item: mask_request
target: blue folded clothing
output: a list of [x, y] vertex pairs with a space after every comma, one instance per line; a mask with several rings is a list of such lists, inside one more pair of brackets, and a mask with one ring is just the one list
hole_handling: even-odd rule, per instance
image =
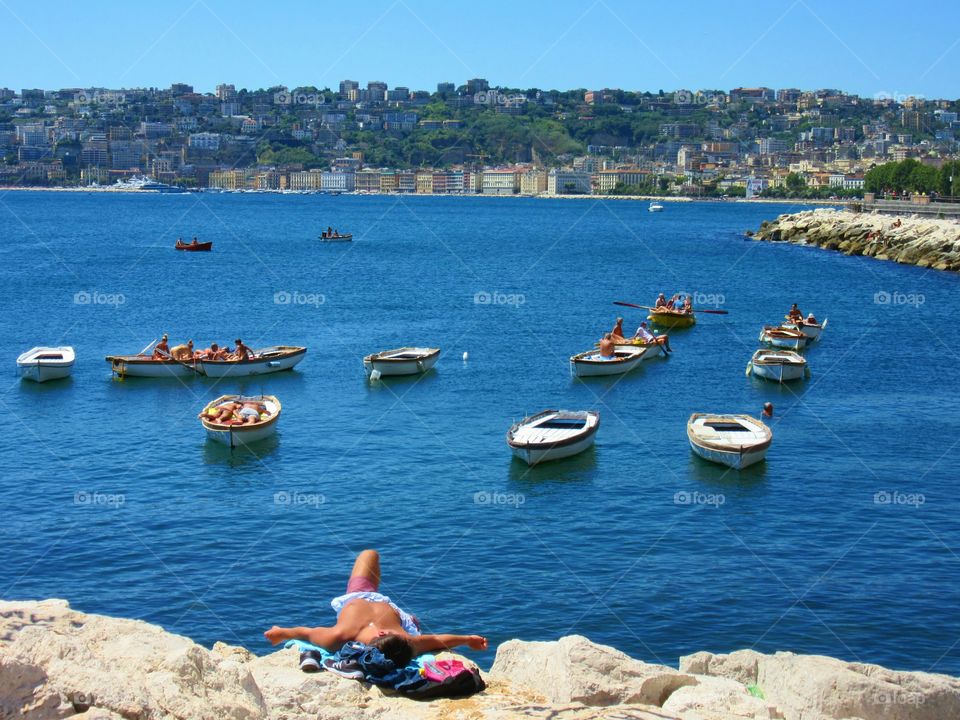
[[424, 663], [435, 661], [435, 656], [429, 653], [414, 657], [404, 668], [396, 668], [393, 662], [384, 656], [379, 649], [356, 641], [347, 642], [337, 653], [331, 653], [323, 648], [302, 640], [288, 640], [283, 647], [297, 647], [301, 653], [311, 651], [318, 652], [321, 656], [321, 667], [336, 663], [346, 663], [363, 671], [363, 681], [372, 683], [382, 687], [403, 690], [424, 681], [421, 671]]

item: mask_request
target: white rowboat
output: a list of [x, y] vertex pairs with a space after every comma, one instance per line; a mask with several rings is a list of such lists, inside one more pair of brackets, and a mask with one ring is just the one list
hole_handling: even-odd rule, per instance
[[696, 413], [689, 418], [687, 425], [687, 434], [692, 451], [703, 459], [740, 470], [763, 460], [772, 441], [772, 431], [762, 422], [748, 415], [723, 415]]
[[663, 205], [655, 201], [650, 203], [648, 207], [648, 212], [659, 212], [663, 211], [664, 207]]
[[506, 440], [514, 455], [532, 466], [539, 463], [568, 457], [581, 453], [593, 445], [600, 420], [599, 411], [586, 411], [546, 410], [540, 413], [527, 417], [511, 426], [506, 436]]
[[21, 354], [17, 359], [17, 364], [20, 376], [25, 379], [40, 383], [50, 380], [65, 378], [69, 376], [75, 361], [75, 351], [71, 346], [51, 347], [41, 347], [33, 348]]
[[806, 347], [810, 340], [806, 335], [796, 330], [782, 328], [766, 327], [761, 330], [759, 337], [759, 341], [770, 346], [797, 351]]
[[[201, 414], [201, 422], [206, 431], [208, 438], [232, 448], [257, 442], [273, 435], [282, 409], [280, 402], [275, 396], [266, 395], [258, 396], [224, 395], [212, 401], [205, 406]], [[257, 423], [244, 425], [215, 422], [207, 417], [209, 411], [234, 402], [260, 402], [266, 409]]]
[[416, 347], [404, 347], [399, 349], [388, 350], [366, 356], [363, 360], [365, 371], [369, 377], [373, 372], [378, 372], [380, 376], [416, 375], [425, 372], [434, 366], [440, 354], [440, 348]]
[[577, 377], [617, 375], [626, 373], [632, 370], [642, 362], [645, 354], [649, 352], [657, 352], [651, 348], [640, 346], [620, 345], [615, 347], [614, 357], [608, 358], [603, 357], [598, 350], [591, 350], [570, 357], [570, 368]]
[[787, 350], [760, 349], [755, 352], [747, 366], [747, 375], [754, 374], [761, 377], [778, 382], [797, 380], [809, 374], [809, 369], [805, 358], [794, 352]]
[[252, 350], [252, 357], [247, 360], [229, 360], [223, 361], [156, 359], [149, 355], [127, 355], [107, 356], [106, 360], [111, 363], [112, 371], [117, 375], [123, 377], [151, 377], [155, 378], [184, 377], [199, 375], [214, 377], [239, 377], [271, 373], [291, 369], [301, 361], [308, 348], [295, 346], [273, 346]]
[[794, 330], [801, 332], [812, 341], [818, 340], [823, 330], [827, 327], [828, 319], [824, 319], [823, 323], [808, 323], [807, 321], [797, 322], [785, 322], [782, 327]]

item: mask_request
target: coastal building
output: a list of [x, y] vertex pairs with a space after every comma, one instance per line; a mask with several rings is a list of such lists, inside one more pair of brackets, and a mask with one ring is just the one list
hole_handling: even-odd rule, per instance
[[237, 169], [231, 170], [222, 170], [210, 172], [208, 179], [208, 187], [215, 188], [226, 190], [231, 190], [244, 189], [246, 186], [246, 175], [245, 171]]
[[379, 187], [378, 191], [381, 193], [389, 193], [396, 192], [398, 184], [397, 173], [392, 170], [382, 170], [379, 174]]
[[433, 184], [434, 173], [421, 171], [416, 173], [416, 194], [430, 194], [434, 193]]
[[346, 171], [328, 171], [321, 174], [321, 190], [325, 192], [353, 192], [355, 188], [355, 173]]
[[380, 170], [365, 169], [355, 173], [355, 191], [365, 193], [380, 193]]
[[456, 87], [454, 83], [446, 82], [442, 82], [437, 84], [437, 94], [442, 96], [453, 95], [456, 91]]
[[466, 91], [468, 95], [472, 95], [481, 92], [489, 91], [489, 83], [486, 79], [478, 78], [467, 80], [466, 87]]
[[540, 169], [532, 169], [520, 174], [520, 187], [519, 192], [524, 195], [538, 195], [546, 192], [548, 181], [547, 173]]
[[402, 193], [412, 193], [416, 192], [416, 174], [411, 171], [403, 171], [396, 173], [396, 191]]
[[383, 102], [386, 98], [388, 88], [387, 84], [381, 81], [369, 81], [366, 90], [366, 100], [369, 102]]
[[568, 169], [554, 169], [549, 170], [547, 193], [553, 195], [578, 194], [591, 194], [591, 175], [585, 172]]
[[290, 172], [290, 190], [299, 191], [315, 192], [321, 190], [323, 174], [319, 169], [315, 169], [307, 171]]
[[217, 99], [222, 102], [231, 101], [235, 99], [237, 95], [235, 87], [233, 84], [220, 84], [216, 86], [215, 92]]
[[344, 80], [339, 83], [339, 96], [351, 102], [357, 102], [359, 99], [359, 82], [352, 80]]
[[520, 186], [520, 173], [515, 169], [495, 169], [489, 170], [485, 169], [482, 174], [482, 194], [489, 195], [511, 195], [519, 192]]

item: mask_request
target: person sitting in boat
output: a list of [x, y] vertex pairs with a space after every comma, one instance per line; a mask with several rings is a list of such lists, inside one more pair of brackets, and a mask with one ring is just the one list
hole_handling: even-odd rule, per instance
[[801, 322], [803, 319], [803, 315], [795, 302], [791, 307], [788, 314], [788, 319], [795, 322]]
[[185, 344], [180, 344], [175, 346], [169, 350], [169, 354], [174, 360], [183, 361], [188, 361], [194, 359], [194, 347], [192, 339]]
[[260, 402], [252, 401], [244, 401], [238, 412], [239, 418], [243, 425], [255, 424], [261, 420], [261, 413], [266, 413], [266, 406]]
[[623, 318], [619, 316], [616, 320], [615, 326], [610, 334], [615, 344], [624, 344], [628, 342], [625, 337], [623, 330]]
[[195, 237], [192, 239], [191, 246], [196, 246], [200, 243], [198, 243], [198, 239]]
[[328, 227], [325, 233], [324, 232], [324, 237], [329, 238], [333, 237], [333, 231], [332, 227], [328, 226]]
[[357, 641], [377, 648], [398, 667], [405, 667], [412, 658], [424, 653], [448, 650], [465, 645], [474, 650], [487, 650], [488, 639], [480, 635], [436, 634], [421, 634], [419, 619], [400, 608], [388, 597], [378, 592], [381, 577], [379, 555], [375, 550], [366, 549], [356, 557], [346, 588], [346, 593], [333, 599], [330, 604], [337, 613], [337, 622], [331, 627], [295, 627], [285, 628], [274, 625], [263, 634], [272, 645], [291, 640], [306, 641], [332, 652], [339, 650], [345, 642]]
[[205, 350], [198, 351], [195, 356], [198, 359], [213, 361], [222, 361], [227, 359], [227, 355], [226, 351], [214, 342]]
[[252, 355], [250, 348], [243, 344], [242, 340], [238, 338], [235, 341], [235, 348], [230, 357], [231, 360], [244, 361], [251, 359]]
[[819, 325], [813, 313], [809, 313], [804, 323], [809, 326], [814, 326]]
[[664, 293], [660, 292], [656, 300], [654, 308], [656, 310], [663, 309], [667, 309], [667, 301], [665, 297]]
[[665, 335], [657, 336], [651, 333], [648, 328], [647, 322], [643, 321], [637, 329], [634, 338], [641, 340], [646, 344], [656, 344], [663, 345], [666, 352], [672, 352], [669, 343], [669, 336]]
[[168, 338], [167, 334], [163, 334], [161, 340], [155, 346], [152, 357], [154, 359], [168, 359], [169, 357], [170, 349], [168, 343]]
[[606, 359], [611, 359], [615, 358], [615, 343], [611, 333], [607, 333], [602, 338], [599, 345], [601, 358]]
[[688, 295], [684, 298], [681, 311], [686, 314], [692, 314], [693, 312], [691, 296]]

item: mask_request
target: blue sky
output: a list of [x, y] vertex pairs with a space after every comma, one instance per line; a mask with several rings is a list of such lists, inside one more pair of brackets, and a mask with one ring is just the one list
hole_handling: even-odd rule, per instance
[[491, 0], [463, 4], [425, 0], [366, 0], [362, 2], [175, 0], [140, 2], [0, 0], [0, 87], [27, 88], [168, 86], [174, 82], [188, 82], [199, 91], [212, 91], [220, 81], [247, 88], [308, 85], [336, 87], [341, 79], [379, 80], [416, 89], [433, 89], [440, 80], [461, 84], [471, 77], [485, 77], [494, 85], [556, 89], [617, 87], [630, 90], [725, 89], [740, 86], [819, 88], [831, 86], [870, 97], [878, 93], [960, 98], [960, 3], [848, 2], [844, 0], [747, 0], [664, 2], [601, 0], [534, 2]]

